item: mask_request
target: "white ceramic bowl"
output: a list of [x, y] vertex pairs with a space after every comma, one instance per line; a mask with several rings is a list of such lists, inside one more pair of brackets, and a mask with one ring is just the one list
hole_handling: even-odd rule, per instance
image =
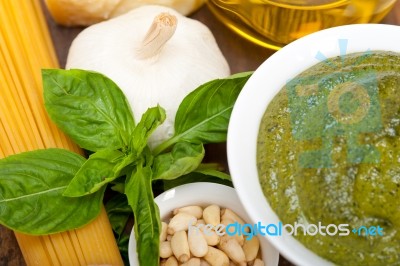
[[[267, 59], [255, 72], [243, 89], [233, 109], [228, 132], [228, 162], [234, 185], [241, 201], [252, 221], [261, 221], [265, 223], [278, 223], [279, 219], [268, 203], [260, 187], [256, 165], [256, 152], [257, 138], [260, 122], [268, 104], [287, 81], [321, 61], [316, 58], [316, 54], [323, 54], [328, 58], [340, 55], [346, 51], [339, 48], [339, 40], [347, 41], [347, 53], [362, 52], [369, 50], [384, 50], [400, 52], [400, 26], [369, 24], [358, 24], [332, 28], [315, 33], [302, 38], [286, 46]], [[322, 266], [331, 264], [306, 248], [292, 236], [272, 237], [266, 236], [282, 255], [297, 265], [317, 265]]]
[[[245, 220], [251, 222], [237, 195], [235, 189], [227, 186], [213, 183], [201, 182], [203, 183], [193, 183], [180, 186], [169, 190], [161, 194], [155, 198], [155, 201], [159, 207], [161, 220], [165, 220], [168, 219], [174, 209], [177, 208], [190, 205], [197, 205], [204, 206], [214, 204], [224, 207], [230, 208]], [[266, 266], [278, 266], [279, 254], [275, 248], [264, 238], [260, 238], [260, 242], [262, 251], [262, 257]], [[137, 258], [134, 230], [132, 230], [129, 242], [129, 257], [130, 265], [139, 265]]]

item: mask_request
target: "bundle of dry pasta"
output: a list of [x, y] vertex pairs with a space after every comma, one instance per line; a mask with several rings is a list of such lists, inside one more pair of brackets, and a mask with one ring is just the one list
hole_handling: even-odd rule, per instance
[[[0, 106], [0, 158], [26, 151], [54, 147], [65, 148], [80, 153], [80, 149], [75, 145], [52, 124], [45, 111], [42, 98], [41, 69], [58, 67], [57, 60], [42, 12], [39, 0], [22, 0], [16, 1], [0, 0], [0, 79], [1, 83]], [[28, 265], [97, 265], [101, 264], [116, 265], [124, 265], [115, 242], [109, 221], [104, 209], [96, 220], [84, 228], [46, 236], [32, 236], [15, 233], [25, 260]]]

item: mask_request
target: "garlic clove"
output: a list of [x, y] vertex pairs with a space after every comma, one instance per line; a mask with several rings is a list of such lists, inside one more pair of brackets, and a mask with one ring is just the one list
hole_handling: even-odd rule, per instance
[[119, 4], [113, 9], [111, 13], [111, 17], [118, 16], [127, 12], [127, 10], [131, 10], [147, 4], [167, 6], [173, 8], [183, 15], [188, 15], [196, 10], [204, 4], [205, 0], [183, 0], [185, 1], [179, 0], [148, 0], [144, 1], [130, 0], [121, 0]]
[[161, 5], [173, 8], [183, 15], [188, 15], [196, 10], [204, 4], [205, 0], [144, 0], [140, 1], [136, 0], [95, 0], [97, 1], [89, 0], [45, 0], [45, 3], [53, 18], [57, 23], [68, 26], [73, 26], [77, 25], [86, 26], [106, 20], [126, 13], [133, 9], [146, 5]]
[[121, 0], [95, 0], [97, 1], [89, 0], [44, 0], [45, 3], [51, 15], [56, 22], [60, 24], [68, 26], [79, 25], [90, 25], [101, 21], [109, 18], [113, 10], [117, 9], [118, 5], [120, 4]]

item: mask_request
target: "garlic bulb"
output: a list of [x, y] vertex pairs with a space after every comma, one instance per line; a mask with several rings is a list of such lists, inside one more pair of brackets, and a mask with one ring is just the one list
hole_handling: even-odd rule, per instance
[[78, 35], [71, 45], [66, 64], [67, 69], [76, 68], [97, 71], [109, 77], [122, 89], [130, 104], [136, 121], [139, 121], [143, 113], [149, 108], [158, 104], [166, 110], [167, 120], [154, 132], [149, 141], [149, 146], [153, 147], [172, 136], [174, 132], [174, 120], [177, 109], [184, 97], [200, 85], [213, 79], [226, 77], [230, 74], [229, 67], [217, 44], [210, 30], [200, 22], [183, 16], [174, 10], [169, 8], [158, 6], [143, 6], [111, 20], [97, 24], [87, 28]]
[[125, 13], [135, 8], [145, 5], [160, 5], [170, 7], [174, 9], [183, 15], [188, 15], [196, 10], [204, 4], [205, 0], [121, 0], [120, 2], [112, 12], [110, 17], [114, 17]]
[[126, 13], [135, 8], [145, 5], [160, 5], [173, 8], [184, 15], [188, 15], [200, 7], [206, 0], [94, 0], [44, 0], [52, 16], [57, 23], [68, 26], [79, 25], [87, 26]]

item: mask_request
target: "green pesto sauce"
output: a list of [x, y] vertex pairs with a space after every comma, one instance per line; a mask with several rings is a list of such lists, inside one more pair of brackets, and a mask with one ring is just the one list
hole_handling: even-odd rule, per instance
[[[400, 265], [400, 57], [398, 53], [379, 51], [374, 51], [368, 55], [357, 53], [329, 59], [310, 68], [295, 78], [277, 94], [267, 108], [261, 122], [258, 139], [257, 158], [260, 181], [266, 197], [283, 224], [306, 223], [319, 224], [349, 224], [349, 230], [363, 226], [381, 226], [384, 236], [358, 235], [351, 233], [347, 236], [297, 235], [297, 239], [314, 252], [338, 265], [362, 266]], [[357, 91], [356, 95], [348, 91]]]

